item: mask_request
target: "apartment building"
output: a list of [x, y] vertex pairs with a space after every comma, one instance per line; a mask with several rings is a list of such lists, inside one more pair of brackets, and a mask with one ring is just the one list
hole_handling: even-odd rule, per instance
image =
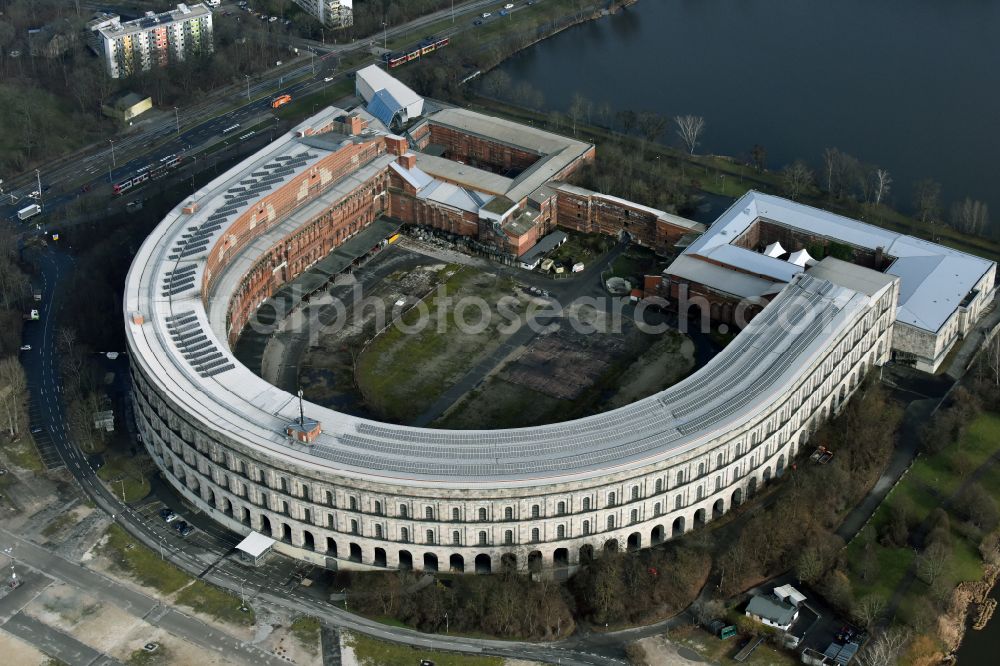
[[296, 4], [326, 26], [336, 28], [348, 27], [353, 25], [353, 0], [294, 0]]
[[97, 54], [104, 60], [109, 73], [114, 78], [125, 77], [140, 71], [147, 71], [155, 67], [164, 67], [176, 62], [183, 61], [189, 54], [213, 51], [213, 27], [211, 10], [203, 3], [193, 5], [179, 4], [175, 9], [160, 13], [149, 12], [141, 18], [123, 23], [118, 15], [101, 14], [88, 24], [91, 34], [90, 44]]

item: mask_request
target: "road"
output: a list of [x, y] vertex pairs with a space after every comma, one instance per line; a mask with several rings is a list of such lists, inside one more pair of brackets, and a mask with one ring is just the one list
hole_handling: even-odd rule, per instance
[[[381, 40], [393, 40], [411, 35], [416, 43], [427, 28], [450, 17], [453, 10], [445, 9], [386, 30], [384, 34], [349, 44], [326, 45], [327, 53], [314, 57], [299, 57], [296, 62], [274, 68], [261, 77], [237, 83], [206, 95], [199, 101], [155, 121], [141, 122], [132, 131], [111, 141], [88, 147], [70, 156], [65, 156], [33, 170], [5, 180], [0, 216], [16, 219], [16, 211], [32, 203], [42, 203], [44, 217], [86, 196], [98, 197], [106, 201], [112, 197], [111, 184], [126, 179], [143, 167], [155, 164], [168, 155], [183, 154], [190, 158], [221, 137], [222, 129], [238, 124], [244, 129], [273, 118], [270, 102], [278, 94], [290, 94], [294, 98], [311, 95], [343, 81], [348, 73], [337, 69], [342, 57], [369, 52]], [[440, 36], [451, 36], [476, 27], [470, 19], [488, 10], [494, 14], [490, 20], [497, 20], [498, 0], [474, 0], [455, 4], [453, 26], [440, 32]], [[358, 66], [363, 66], [379, 60], [372, 55]]]
[[[198, 619], [163, 604], [158, 600], [110, 578], [59, 556], [6, 530], [0, 529], [6, 543], [16, 543], [15, 554], [21, 569], [27, 566], [30, 570], [22, 575], [24, 581], [15, 593], [26, 587], [33, 589], [33, 595], [41, 591], [33, 581], [57, 579], [113, 605], [118, 609], [205, 649], [222, 652], [228, 657], [266, 666], [282, 666], [287, 663], [281, 658], [226, 634]], [[4, 616], [4, 611], [12, 594], [0, 601], [0, 617]], [[67, 660], [59, 655], [43, 648], [45, 652]], [[2, 627], [9, 630], [9, 622]]]
[[74, 637], [58, 629], [48, 625], [23, 612], [23, 608], [52, 583], [53, 579], [35, 570], [25, 570], [22, 566], [18, 575], [20, 582], [18, 587], [5, 593], [0, 599], [0, 628], [9, 633], [36, 647], [46, 654], [72, 666], [102, 666], [120, 663], [115, 660], [81, 642]]

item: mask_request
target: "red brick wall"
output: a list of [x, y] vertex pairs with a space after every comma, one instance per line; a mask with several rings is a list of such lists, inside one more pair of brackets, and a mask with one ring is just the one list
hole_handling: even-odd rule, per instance
[[[382, 171], [339, 201], [321, 215], [277, 243], [260, 257], [243, 279], [227, 306], [227, 330], [232, 345], [255, 309], [281, 285], [297, 276], [306, 268], [352, 235], [371, 223], [386, 207], [387, 174]], [[381, 139], [349, 145], [321, 159], [311, 168], [298, 175], [279, 189], [264, 197], [236, 219], [212, 248], [206, 263], [206, 276], [202, 289], [202, 299], [207, 298], [223, 266], [249, 244], [287, 216], [292, 211], [316, 197], [329, 185], [385, 152], [385, 146]], [[299, 198], [303, 185], [307, 190], [306, 197]]]
[[466, 134], [452, 128], [430, 124], [430, 142], [445, 146], [445, 157], [492, 171], [514, 168], [524, 170], [540, 159], [538, 154], [487, 139]]
[[375, 175], [316, 218], [276, 243], [264, 253], [246, 274], [231, 298], [227, 312], [227, 326], [230, 344], [234, 344], [244, 326], [261, 302], [270, 296], [283, 284], [295, 278], [346, 240], [365, 228], [386, 211], [386, 198], [387, 177], [384, 171]]
[[689, 231], [686, 227], [681, 227], [661, 218], [657, 215], [627, 202], [618, 202], [600, 196], [595, 193], [580, 194], [561, 190], [557, 190], [556, 222], [559, 226], [587, 233], [600, 233], [616, 237], [622, 230], [628, 231], [633, 240], [658, 252], [663, 253], [667, 252], [672, 244]]
[[395, 179], [400, 178], [392, 173], [393, 187], [389, 194], [389, 213], [392, 217], [407, 223], [424, 225], [463, 236], [476, 237], [478, 233], [478, 218], [475, 214], [443, 207], [430, 201], [418, 199], [412, 195], [412, 187], [408, 191], [395, 187]]

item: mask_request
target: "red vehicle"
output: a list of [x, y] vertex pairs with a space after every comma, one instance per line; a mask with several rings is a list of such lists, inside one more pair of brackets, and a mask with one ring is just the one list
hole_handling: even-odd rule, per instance
[[283, 105], [289, 103], [292, 99], [291, 95], [285, 94], [274, 99], [271, 104], [272, 108], [278, 108]]

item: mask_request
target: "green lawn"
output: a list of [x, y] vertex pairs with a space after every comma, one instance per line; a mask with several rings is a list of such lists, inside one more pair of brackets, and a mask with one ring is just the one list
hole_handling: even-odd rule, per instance
[[192, 580], [188, 575], [173, 565], [161, 559], [159, 553], [151, 550], [142, 545], [117, 524], [112, 524], [107, 531], [107, 541], [103, 548], [104, 554], [113, 560], [116, 566], [124, 573], [135, 579], [142, 584], [156, 589], [164, 594], [172, 594]]
[[316, 93], [303, 97], [294, 98], [291, 102], [279, 108], [275, 113], [278, 117], [288, 120], [299, 120], [309, 116], [323, 108], [332, 105], [341, 99], [354, 93], [354, 81], [345, 78]]
[[[964, 437], [936, 454], [919, 456], [907, 474], [880, 506], [872, 520], [872, 525], [876, 531], [887, 522], [894, 507], [902, 507], [909, 516], [912, 526], [921, 523], [945, 500], [955, 493], [969, 474], [984, 463], [997, 449], [1000, 438], [1000, 414], [982, 413], [970, 424]], [[871, 546], [876, 549], [879, 567], [872, 583], [864, 584], [854, 570], [849, 573], [856, 600], [874, 593], [887, 601], [916, 557], [911, 547], [888, 548], [876, 543]], [[958, 518], [951, 516], [952, 558], [942, 575], [953, 587], [962, 581], [980, 579], [983, 572], [977, 545], [966, 537]], [[1000, 498], [1000, 471], [994, 465], [982, 478], [983, 486]], [[903, 607], [909, 606], [912, 598], [928, 593], [927, 586], [918, 580], [911, 586], [902, 602]], [[861, 538], [856, 538], [848, 545], [848, 559], [852, 562], [860, 561], [863, 546]]]
[[[670, 632], [669, 640], [675, 644], [684, 646], [700, 655], [708, 662], [714, 664], [729, 664], [736, 663], [732, 658], [739, 651], [741, 642], [739, 637], [723, 641], [715, 636], [697, 627], [689, 626]], [[797, 663], [793, 655], [777, 649], [765, 642], [759, 646], [745, 663], [751, 666], [790, 666]]]
[[105, 456], [105, 464], [98, 471], [98, 476], [107, 483], [109, 488], [117, 497], [122, 498], [127, 503], [139, 501], [148, 495], [151, 489], [149, 481], [134, 460], [118, 455], [110, 454]]
[[[409, 310], [399, 319], [404, 326], [390, 325], [370, 343], [357, 359], [355, 377], [367, 403], [385, 418], [406, 423], [430, 406], [438, 396], [500, 344], [499, 320], [494, 316], [486, 329], [479, 332], [462, 332], [456, 324], [456, 309], [437, 297], [443, 292], [436, 289], [422, 304]], [[454, 266], [446, 266], [440, 276], [445, 280], [440, 283], [445, 296], [456, 301], [467, 295], [479, 296], [489, 303], [496, 303], [500, 295], [509, 294], [513, 286], [506, 278], [494, 278], [479, 272]], [[463, 315], [468, 323], [476, 323], [480, 315], [478, 310], [472, 309]], [[423, 327], [417, 325], [425, 317]]]
[[314, 652], [317, 651], [320, 637], [321, 625], [317, 618], [309, 616], [298, 616], [292, 623], [290, 628], [292, 633], [299, 642], [305, 647]]
[[14, 441], [5, 441], [2, 447], [4, 455], [11, 464], [17, 467], [28, 470], [33, 472], [40, 473], [44, 471], [44, 466], [39, 456], [38, 451], [32, 437], [26, 433], [18, 439]]
[[363, 635], [351, 633], [344, 637], [352, 648], [361, 666], [401, 666], [409, 664], [417, 665], [423, 659], [433, 661], [436, 666], [501, 666], [504, 660], [499, 657], [471, 655], [412, 648], [408, 646], [385, 642]]
[[240, 610], [240, 598], [226, 591], [200, 580], [196, 580], [190, 585], [181, 590], [176, 599], [177, 603], [188, 606], [197, 611], [211, 616], [217, 619], [239, 625], [252, 625], [254, 621], [254, 613], [251, 609], [248, 613]]
[[[896, 587], [903, 579], [915, 557], [914, 551], [910, 547], [892, 548], [885, 547], [877, 543], [871, 544], [875, 551], [878, 562], [878, 569], [866, 584], [852, 568], [847, 572], [851, 582], [855, 600], [874, 595], [888, 602]], [[849, 562], [860, 562], [863, 548], [860, 539], [855, 539], [848, 547], [847, 553]]]

